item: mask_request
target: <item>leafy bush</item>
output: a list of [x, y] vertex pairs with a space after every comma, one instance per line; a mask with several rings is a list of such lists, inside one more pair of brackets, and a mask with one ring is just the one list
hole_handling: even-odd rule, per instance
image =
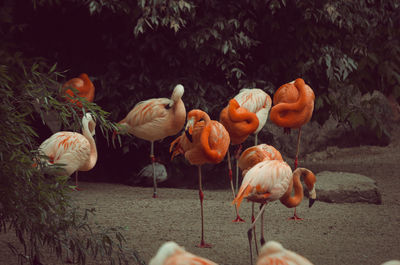
[[[80, 128], [80, 115], [73, 107], [60, 97], [61, 86], [57, 81], [62, 75], [56, 71], [56, 65], [49, 67], [43, 59], [37, 58], [30, 60], [25, 58], [19, 52], [11, 56], [9, 51], [1, 50], [0, 55], [0, 166], [1, 170], [0, 179], [0, 232], [15, 232], [19, 242], [23, 247], [23, 251], [12, 242], [8, 242], [10, 249], [18, 256], [19, 264], [28, 263], [32, 264], [40, 259], [43, 248], [49, 249], [59, 258], [65, 257], [68, 251], [78, 264], [85, 264], [88, 256], [107, 258], [113, 265], [118, 260], [121, 265], [126, 259], [122, 246], [124, 239], [119, 228], [105, 228], [89, 225], [89, 217], [94, 213], [94, 209], [81, 210], [72, 203], [69, 196], [70, 188], [67, 184], [68, 177], [48, 177], [34, 165], [38, 145], [37, 140], [38, 136], [32, 124], [46, 121], [42, 119], [34, 119], [43, 116], [46, 112], [55, 111], [65, 126], [73, 128]], [[108, 114], [92, 103], [83, 102], [84, 108], [94, 114], [102, 132], [106, 134], [114, 125], [107, 120]]]

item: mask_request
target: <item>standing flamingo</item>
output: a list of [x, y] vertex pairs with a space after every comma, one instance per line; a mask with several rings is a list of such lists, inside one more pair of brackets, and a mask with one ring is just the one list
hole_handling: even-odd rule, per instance
[[[74, 171], [89, 171], [96, 165], [98, 155], [95, 142], [93, 137], [95, 134], [95, 128], [96, 124], [91, 114], [86, 112], [82, 119], [82, 134], [74, 132], [64, 131], [58, 132], [54, 134], [40, 145], [38, 153], [49, 158], [41, 162], [48, 164], [60, 164], [60, 167], [50, 169], [50, 174], [70, 176]], [[76, 187], [78, 187], [78, 181], [76, 177]]]
[[[269, 160], [267, 159], [258, 163], [249, 169], [244, 177], [242, 184], [238, 193], [233, 203], [236, 203], [238, 210], [243, 199], [245, 198], [250, 201], [260, 203], [262, 206], [259, 213], [252, 223], [248, 231], [248, 235], [250, 251], [250, 257], [252, 263], [252, 249], [251, 245], [252, 231], [258, 218], [261, 216], [261, 244], [265, 243], [263, 232], [263, 213], [268, 202], [279, 199], [286, 207], [290, 208], [298, 206], [303, 198], [303, 188], [300, 181], [300, 176], [302, 175], [307, 188], [309, 190], [310, 198], [309, 207], [311, 207], [315, 201], [316, 197], [316, 194], [314, 185], [316, 181], [315, 175], [310, 170], [303, 168], [297, 168], [293, 173], [290, 167], [286, 162], [278, 160]], [[294, 185], [294, 196], [291, 195], [292, 191]]]
[[220, 123], [214, 120], [211, 120], [206, 112], [197, 109], [189, 111], [185, 131], [185, 132], [171, 143], [170, 151], [173, 151], [171, 159], [178, 154], [183, 154], [190, 164], [198, 166], [199, 186], [199, 196], [201, 208], [201, 242], [199, 247], [212, 247], [204, 242], [204, 232], [203, 209], [203, 201], [204, 195], [202, 189], [201, 165], [208, 163], [216, 164], [221, 162], [224, 158], [228, 149], [230, 141], [229, 135], [224, 126]]
[[[153, 185], [154, 187], [153, 198], [157, 198], [157, 182], [155, 176], [155, 169], [154, 165], [155, 161], [154, 152], [154, 141], [164, 139], [165, 137], [175, 135], [183, 128], [186, 117], [186, 112], [182, 97], [184, 93], [184, 87], [179, 84], [174, 89], [171, 98], [157, 98], [151, 99], [137, 103], [124, 119], [119, 122], [120, 127], [118, 133], [123, 134], [129, 133], [134, 135], [137, 137], [151, 142], [150, 158], [153, 166]], [[113, 139], [114, 139], [117, 132], [114, 132]]]
[[195, 255], [187, 251], [176, 243], [172, 241], [164, 243], [159, 249], [155, 256], [150, 260], [149, 265], [217, 265], [217, 264], [209, 260]]
[[[310, 120], [313, 112], [314, 106], [315, 95], [312, 89], [307, 85], [305, 83], [303, 79], [299, 78], [292, 82], [283, 85], [274, 93], [273, 102], [274, 105], [271, 109], [270, 116], [270, 120], [277, 125], [284, 128], [285, 132], [290, 132], [290, 129], [299, 129], [298, 134], [296, 153], [294, 165], [294, 169], [296, 169], [298, 165], [298, 158], [300, 146], [301, 127]], [[301, 220], [296, 213], [296, 207], [292, 219], [297, 220]]]
[[262, 247], [256, 263], [256, 265], [273, 265], [277, 264], [298, 265], [313, 265], [309, 260], [302, 256], [292, 251], [286, 249], [279, 243], [275, 241], [270, 241], [263, 245]]
[[[78, 99], [77, 101], [76, 97], [84, 98], [89, 102], [93, 102], [94, 98], [95, 91], [95, 87], [86, 73], [82, 73], [79, 77], [73, 78], [69, 80], [65, 83], [63, 84], [64, 92], [66, 96], [66, 100], [70, 102], [73, 106], [75, 106], [80, 109], [82, 108], [82, 104]], [[78, 171], [76, 171], [75, 174], [75, 180], [77, 184], [78, 176]], [[75, 88], [78, 92], [77, 91], [77, 95], [75, 95], [71, 88]], [[80, 190], [77, 187], [76, 190]]]
[[85, 99], [90, 102], [93, 102], [94, 98], [95, 90], [95, 88], [93, 84], [86, 73], [82, 73], [79, 77], [70, 79], [65, 84], [64, 82], [63, 87], [65, 90], [65, 94], [70, 96], [65, 97], [67, 100], [79, 108], [82, 108], [82, 103], [80, 102], [76, 99], [75, 100], [76, 96], [74, 93], [70, 88], [71, 87], [76, 88], [74, 89], [78, 90], [77, 96]]
[[[223, 124], [228, 131], [230, 135], [232, 145], [240, 145], [236, 155], [236, 159], [240, 153], [241, 144], [244, 142], [251, 133], [255, 134], [255, 145], [257, 145], [258, 134], [259, 132], [265, 124], [268, 117], [268, 113], [271, 106], [271, 99], [267, 93], [260, 89], [242, 89], [234, 98], [230, 100], [228, 106], [221, 111], [220, 118], [221, 123]], [[235, 191], [233, 186], [231, 161], [229, 149], [228, 152], [228, 161], [229, 175], [233, 197], [235, 197]], [[238, 177], [239, 173], [237, 161], [236, 162], [236, 193], [238, 188]], [[235, 208], [237, 216], [234, 222], [242, 222], [244, 221], [238, 214], [236, 207]]]

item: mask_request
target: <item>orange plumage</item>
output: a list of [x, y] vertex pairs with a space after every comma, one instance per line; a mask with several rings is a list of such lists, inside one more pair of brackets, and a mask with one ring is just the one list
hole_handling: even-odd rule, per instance
[[63, 87], [65, 90], [65, 94], [69, 95], [71, 97], [66, 97], [68, 101], [80, 108], [82, 108], [82, 103], [75, 99], [76, 97], [74, 93], [69, 87], [72, 87], [78, 90], [77, 96], [84, 98], [88, 101], [91, 102], [94, 100], [95, 88], [93, 84], [86, 73], [82, 73], [79, 77], [70, 79], [70, 80], [65, 83], [64, 83]]
[[[221, 162], [225, 156], [229, 146], [230, 138], [228, 133], [223, 125], [215, 120], [211, 120], [207, 113], [200, 110], [191, 110], [188, 114], [186, 129], [187, 131], [185, 132], [171, 143], [170, 151], [173, 151], [171, 159], [178, 154], [183, 154], [190, 164], [195, 165], [201, 165], [207, 163], [211, 163], [215, 164]], [[187, 137], [189, 132], [191, 139]]]
[[172, 153], [172, 158], [179, 154], [183, 154], [190, 164], [198, 166], [199, 184], [199, 196], [201, 207], [201, 241], [198, 247], [210, 247], [210, 245], [204, 242], [203, 200], [204, 196], [202, 189], [201, 165], [207, 163], [211, 163], [215, 164], [221, 162], [224, 158], [227, 152], [230, 142], [229, 135], [224, 126], [218, 122], [210, 119], [210, 118], [206, 112], [197, 109], [189, 111], [185, 131], [185, 132], [171, 143], [170, 150]]
[[305, 83], [303, 79], [299, 78], [293, 82], [282, 85], [275, 93], [273, 99], [273, 106], [270, 112], [270, 120], [277, 125], [284, 128], [299, 128], [310, 120], [313, 112], [314, 106], [315, 95], [312, 89], [307, 85]]

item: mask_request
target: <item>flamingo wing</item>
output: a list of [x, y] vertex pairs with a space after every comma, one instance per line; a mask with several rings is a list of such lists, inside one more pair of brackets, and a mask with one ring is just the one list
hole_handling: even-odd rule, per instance
[[165, 98], [160, 98], [156, 99], [151, 99], [144, 101], [140, 102], [130, 111], [125, 119], [119, 123], [127, 122], [131, 127], [135, 127], [143, 125], [149, 123], [156, 123], [157, 120], [161, 120], [165, 118], [168, 114], [168, 105], [171, 104], [172, 100]]
[[246, 174], [242, 182], [241, 186], [237, 195], [233, 202], [240, 206], [241, 202], [244, 198], [248, 198], [250, 200], [260, 202], [266, 202], [279, 199], [286, 191], [292, 178], [292, 172], [289, 166], [285, 162], [277, 160], [264, 160], [251, 168]]
[[[85, 162], [89, 159], [90, 155], [90, 145], [87, 139], [82, 135], [78, 133], [70, 132], [59, 132], [54, 134], [40, 145], [39, 151], [42, 155], [46, 155], [49, 159], [49, 164], [60, 164], [64, 169], [68, 175], [68, 176], [85, 164]], [[64, 174], [65, 172], [61, 173]]]
[[171, 256], [171, 257], [167, 259], [164, 265], [217, 265], [217, 264], [208, 259], [197, 256], [194, 255], [188, 252], [184, 252], [179, 254]]

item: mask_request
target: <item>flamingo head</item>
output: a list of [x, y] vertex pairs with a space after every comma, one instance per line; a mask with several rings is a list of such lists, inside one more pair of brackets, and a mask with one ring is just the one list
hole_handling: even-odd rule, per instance
[[83, 126], [87, 128], [92, 136], [96, 135], [95, 134], [96, 121], [94, 116], [90, 113], [89, 112], [85, 113], [82, 119], [82, 122]]

